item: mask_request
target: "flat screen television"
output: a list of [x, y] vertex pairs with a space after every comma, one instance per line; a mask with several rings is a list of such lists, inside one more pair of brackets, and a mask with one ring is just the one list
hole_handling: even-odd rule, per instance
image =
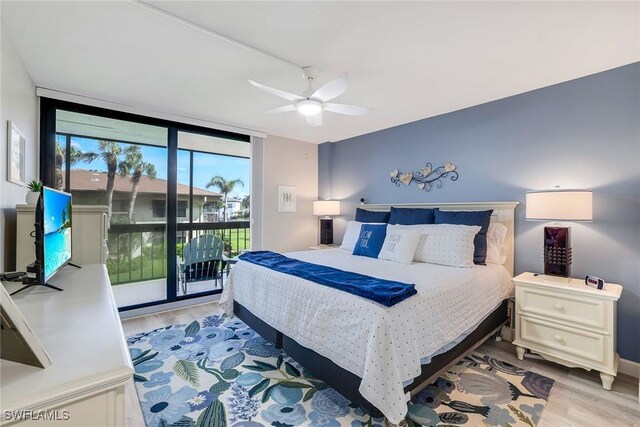
[[43, 187], [36, 210], [36, 278], [38, 284], [44, 284], [63, 267], [70, 262], [72, 255], [72, 195], [64, 192], [47, 187]]

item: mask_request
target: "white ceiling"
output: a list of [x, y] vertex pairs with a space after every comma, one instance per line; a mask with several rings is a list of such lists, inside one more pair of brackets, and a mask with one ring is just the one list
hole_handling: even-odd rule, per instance
[[364, 117], [347, 117], [325, 112], [323, 127], [311, 128], [297, 112], [274, 115], [262, 114], [266, 110], [283, 105], [287, 102], [248, 85], [247, 78], [300, 94], [307, 87], [296, 68], [225, 42], [130, 2], [2, 2], [2, 20], [37, 86], [223, 123], [316, 143], [339, 140], [487, 102], [631, 63], [640, 60], [640, 2], [219, 2], [161, 1], [153, 4], [181, 17], [301, 65], [311, 65], [320, 69], [319, 85], [347, 70], [351, 83], [346, 93], [334, 101], [368, 106], [373, 110]]

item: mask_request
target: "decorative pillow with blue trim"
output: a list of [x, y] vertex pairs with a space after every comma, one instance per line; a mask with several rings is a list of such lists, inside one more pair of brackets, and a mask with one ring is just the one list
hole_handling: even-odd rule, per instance
[[434, 224], [435, 220], [435, 209], [411, 208], [401, 208], [391, 207], [389, 222], [389, 224], [400, 225]]
[[475, 226], [481, 226], [480, 230], [476, 235], [474, 241], [474, 264], [486, 265], [487, 249], [487, 234], [490, 223], [490, 220], [493, 210], [479, 211], [447, 211], [437, 210], [435, 213], [435, 224], [451, 224]]
[[374, 258], [378, 258], [378, 256], [385, 240], [387, 225], [385, 224], [382, 225], [362, 224], [358, 240], [353, 251], [353, 255], [364, 256]]
[[355, 216], [355, 221], [365, 223], [383, 223], [385, 224], [389, 222], [390, 212], [370, 211], [365, 209], [357, 208]]

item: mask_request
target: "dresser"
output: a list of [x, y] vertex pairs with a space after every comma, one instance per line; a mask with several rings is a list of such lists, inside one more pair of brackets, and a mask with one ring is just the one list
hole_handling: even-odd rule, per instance
[[[0, 396], [0, 425], [22, 427], [41, 426], [90, 427], [122, 427], [124, 423], [125, 385], [131, 381], [134, 372], [105, 266], [101, 263], [78, 268], [66, 266], [48, 282], [62, 288], [61, 292], [42, 287], [33, 288], [15, 295], [13, 299], [51, 359], [51, 365], [44, 369], [0, 359]], [[58, 417], [57, 421], [28, 420], [33, 415]], [[3, 283], [10, 293], [21, 285], [13, 283]]]
[[[72, 262], [78, 265], [106, 263], [108, 255], [107, 242], [108, 231], [107, 206], [99, 205], [73, 205], [72, 214]], [[30, 235], [34, 231], [35, 213], [35, 206], [29, 205], [16, 205], [17, 218], [16, 223], [16, 271], [26, 271], [26, 266], [35, 261], [35, 251], [34, 238]]]
[[552, 277], [530, 273], [523, 273], [513, 279], [516, 289], [516, 318], [515, 341], [517, 356], [521, 361], [527, 349], [547, 359], [567, 366], [599, 371], [604, 390], [610, 390], [618, 369], [619, 356], [616, 352], [616, 305], [622, 291], [622, 285], [607, 283], [604, 289], [598, 290], [586, 286], [583, 280]]

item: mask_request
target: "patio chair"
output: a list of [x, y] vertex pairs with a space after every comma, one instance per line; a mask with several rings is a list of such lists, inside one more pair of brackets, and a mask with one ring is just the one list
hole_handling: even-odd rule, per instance
[[187, 284], [191, 282], [210, 280], [215, 280], [217, 286], [221, 275], [223, 255], [223, 242], [221, 238], [215, 235], [202, 235], [190, 240], [183, 248], [183, 260], [178, 259], [178, 267], [179, 281], [182, 287], [183, 293], [187, 294]]

